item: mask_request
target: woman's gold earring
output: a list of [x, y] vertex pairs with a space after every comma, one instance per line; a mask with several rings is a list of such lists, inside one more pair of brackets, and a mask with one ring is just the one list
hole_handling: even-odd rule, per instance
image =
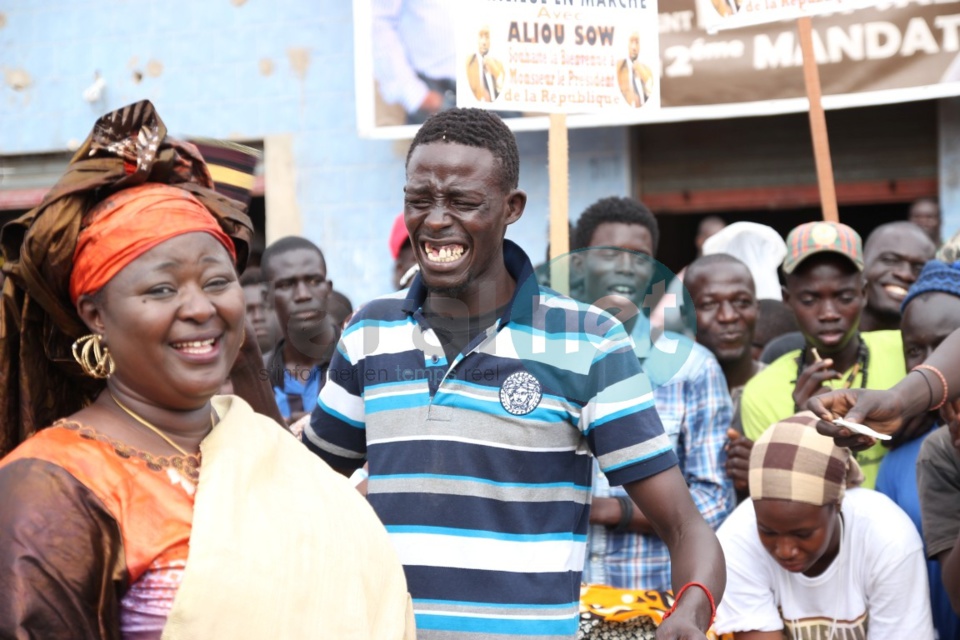
[[72, 346], [72, 352], [75, 359], [81, 367], [86, 375], [99, 379], [109, 378], [114, 373], [115, 363], [106, 346], [102, 344], [103, 335], [98, 334], [89, 334], [76, 340]]

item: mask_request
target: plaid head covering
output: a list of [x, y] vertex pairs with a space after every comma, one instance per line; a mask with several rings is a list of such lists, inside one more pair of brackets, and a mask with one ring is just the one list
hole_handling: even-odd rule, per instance
[[840, 503], [846, 488], [858, 486], [864, 480], [862, 472], [848, 449], [837, 447], [831, 438], [820, 435], [815, 428], [818, 418], [811, 412], [803, 412], [775, 424], [765, 431], [755, 443], [751, 453], [748, 478], [750, 494], [753, 499], [780, 499], [820, 506]]
[[786, 239], [787, 253], [782, 265], [783, 273], [790, 274], [806, 259], [816, 254], [826, 252], [839, 254], [849, 259], [861, 272], [864, 268], [864, 256], [861, 236], [846, 224], [820, 221], [802, 224], [790, 231]]

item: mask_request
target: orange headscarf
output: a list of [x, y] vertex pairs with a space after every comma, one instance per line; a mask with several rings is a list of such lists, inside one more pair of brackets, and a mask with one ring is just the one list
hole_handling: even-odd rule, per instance
[[74, 264], [70, 279], [70, 296], [75, 304], [80, 295], [98, 291], [126, 266], [154, 247], [169, 239], [189, 232], [205, 232], [211, 234], [228, 250], [232, 259], [236, 261], [236, 252], [232, 241], [213, 216], [194, 195], [178, 187], [155, 183], [148, 183], [117, 192], [100, 203], [85, 216], [78, 238], [73, 260]]

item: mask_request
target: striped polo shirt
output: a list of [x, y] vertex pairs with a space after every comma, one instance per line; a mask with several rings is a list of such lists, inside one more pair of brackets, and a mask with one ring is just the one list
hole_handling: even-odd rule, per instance
[[652, 394], [623, 326], [599, 309], [581, 304], [538, 285], [528, 258], [518, 246], [505, 240], [504, 260], [517, 285], [512, 302], [494, 325], [479, 333], [451, 363], [421, 311], [427, 292], [418, 275], [410, 290], [375, 300], [363, 307], [343, 334], [303, 442], [332, 466], [353, 470], [369, 460], [368, 498], [390, 535], [407, 574], [420, 640], [524, 638], [573, 638], [577, 632], [579, 591], [589, 519], [592, 455], [596, 457], [613, 486], [649, 477], [678, 463], [653, 406]]

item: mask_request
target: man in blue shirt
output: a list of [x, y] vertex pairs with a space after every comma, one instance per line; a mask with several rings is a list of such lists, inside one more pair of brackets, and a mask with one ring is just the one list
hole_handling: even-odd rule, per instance
[[505, 237], [506, 227], [521, 218], [527, 195], [518, 189], [519, 159], [515, 137], [496, 114], [478, 109], [454, 109], [435, 115], [420, 128], [408, 154], [404, 217], [421, 270], [409, 289], [369, 302], [354, 316], [334, 355], [320, 401], [303, 436], [306, 446], [333, 466], [348, 473], [369, 461], [368, 500], [386, 527], [404, 564], [421, 640], [500, 637], [572, 639], [577, 633], [580, 583], [588, 524], [593, 455], [612, 484], [623, 484], [667, 544], [674, 559], [673, 586], [690, 585], [658, 632], [660, 640], [703, 639], [712, 618], [711, 594], [719, 600], [725, 580], [722, 554], [715, 536], [693, 505], [670, 442], [653, 408], [652, 393], [622, 325], [594, 307], [587, 307], [538, 285], [528, 256]]
[[327, 312], [332, 283], [327, 277], [327, 270], [323, 254], [317, 246], [305, 238], [290, 236], [276, 241], [266, 248], [261, 259], [261, 267], [282, 336], [272, 351], [264, 355], [264, 374], [271, 382], [280, 411], [289, 424], [310, 413], [316, 405], [323, 378], [339, 333], [338, 327]]
[[[678, 457], [680, 469], [695, 505], [710, 526], [716, 530], [736, 504], [732, 484], [724, 471], [726, 432], [732, 416], [732, 404], [724, 375], [713, 354], [684, 335], [658, 332], [642, 310], [653, 291], [665, 268], [654, 260], [660, 232], [654, 215], [640, 202], [632, 198], [608, 197], [595, 203], [582, 212], [573, 235], [576, 251], [571, 263], [583, 281], [582, 301], [617, 308], [635, 307], [637, 314], [625, 320], [625, 327], [634, 339], [640, 364], [652, 381], [655, 406]], [[585, 580], [621, 588], [667, 590], [671, 588], [670, 551], [642, 512], [624, 501], [629, 500], [623, 488], [611, 487], [601, 473], [595, 481]]]
[[[904, 299], [900, 327], [907, 372], [923, 363], [933, 350], [951, 333], [960, 326], [960, 268], [937, 261], [929, 261]], [[923, 534], [920, 496], [918, 490], [918, 458], [924, 443], [937, 429], [938, 412], [930, 411], [908, 422], [893, 437], [894, 448], [882, 459], [875, 488], [890, 498], [907, 513], [919, 531]], [[953, 611], [942, 579], [941, 562], [942, 547], [930, 549], [931, 536], [927, 535], [926, 547], [931, 606], [934, 624], [941, 640], [957, 640], [960, 636], [960, 618]], [[945, 503], [954, 504], [948, 497], [941, 494], [927, 509]], [[919, 471], [924, 474], [929, 467], [925, 467]]]

